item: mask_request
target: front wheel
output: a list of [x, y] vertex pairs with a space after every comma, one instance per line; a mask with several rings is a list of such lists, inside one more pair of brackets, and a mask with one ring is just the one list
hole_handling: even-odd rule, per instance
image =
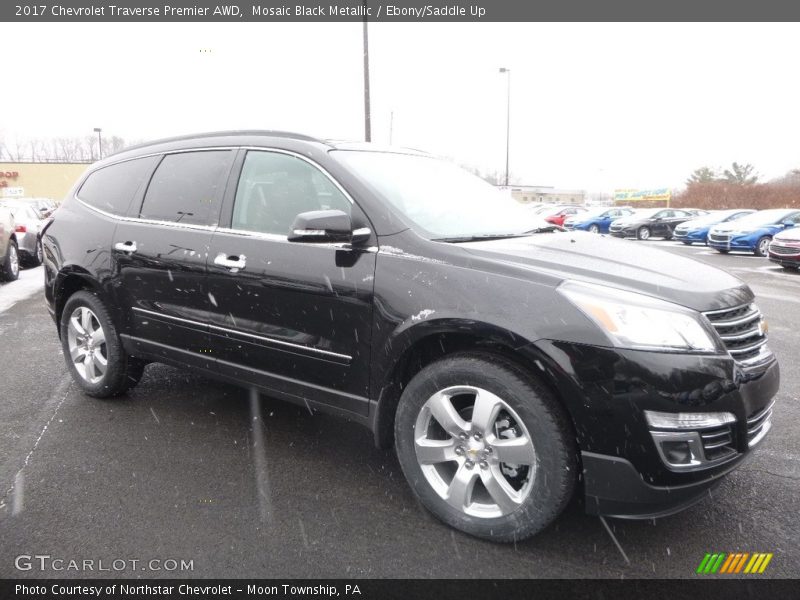
[[651, 237], [651, 232], [650, 227], [644, 226], [637, 229], [637, 238], [640, 240], [647, 240]]
[[61, 321], [61, 341], [66, 364], [74, 379], [87, 395], [99, 398], [108, 398], [120, 395], [138, 383], [142, 375], [144, 364], [139, 360], [127, 355], [123, 347], [107, 308], [96, 294], [86, 291], [80, 291], [70, 296], [63, 310]]
[[600, 232], [599, 226], [595, 224], [592, 224], [589, 228], [589, 232], [594, 233], [596, 234]]
[[560, 514], [572, 495], [575, 486], [577, 454], [568, 419], [560, 405], [547, 388], [514, 363], [493, 355], [461, 354], [442, 359], [425, 367], [407, 385], [400, 399], [395, 420], [396, 449], [401, 466], [414, 494], [425, 507], [444, 522], [471, 535], [496, 541], [509, 542], [524, 539], [542, 530]]
[[771, 241], [771, 237], [767, 236], [763, 236], [763, 237], [759, 239], [754, 249], [754, 255], [761, 257], [767, 257], [769, 245]]

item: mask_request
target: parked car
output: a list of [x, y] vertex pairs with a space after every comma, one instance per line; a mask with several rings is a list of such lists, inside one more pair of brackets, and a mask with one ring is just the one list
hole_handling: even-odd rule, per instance
[[137, 383], [148, 360], [182, 366], [305, 406], [337, 414], [369, 427], [379, 447], [394, 447], [414, 497], [442, 521], [473, 535], [505, 543], [526, 538], [552, 522], [579, 489], [591, 514], [646, 518], [674, 513], [706, 497], [723, 476], [738, 466], [768, 432], [780, 373], [750, 287], [729, 273], [684, 257], [611, 239], [598, 246], [596, 237], [585, 232], [524, 234], [521, 224], [530, 212], [480, 179], [447, 162], [410, 150], [374, 151], [370, 144], [328, 142], [293, 134], [240, 131], [175, 138], [124, 150], [94, 165], [79, 180], [45, 231], [45, 297], [59, 332], [67, 369], [88, 396], [113, 397]]
[[19, 261], [15, 229], [15, 221], [12, 212], [7, 208], [0, 206], [0, 279], [7, 281], [13, 281], [17, 279], [19, 275]]
[[569, 217], [587, 212], [585, 208], [577, 206], [565, 206], [563, 207], [556, 207], [549, 211], [544, 211], [538, 214], [541, 216], [548, 222], [562, 227], [565, 219]]
[[751, 252], [757, 256], [766, 257], [769, 245], [774, 235], [784, 230], [800, 223], [800, 210], [794, 209], [769, 209], [760, 211], [729, 223], [723, 223], [712, 227], [709, 232], [708, 239], [708, 244], [721, 253], [727, 253], [731, 251], [738, 251]]
[[693, 218], [692, 214], [681, 209], [654, 208], [640, 210], [629, 216], [616, 220], [610, 225], [609, 230], [612, 236], [625, 238], [632, 237], [642, 240], [646, 240], [652, 237], [662, 237], [666, 239], [672, 239], [674, 228], [680, 224]]
[[769, 260], [778, 264], [787, 269], [798, 269], [800, 266], [800, 228], [794, 227], [775, 234], [768, 248], [768, 256]]
[[33, 207], [42, 218], [50, 217], [57, 207], [55, 201], [49, 198], [37, 197], [22, 197], [20, 198], [15, 198], [15, 201], [29, 203]]
[[700, 243], [707, 244], [708, 234], [712, 226], [722, 223], [733, 221], [753, 213], [757, 211], [749, 209], [731, 209], [712, 212], [704, 216], [687, 221], [679, 225], [674, 229], [673, 238], [688, 245], [695, 243]]
[[0, 205], [9, 209], [14, 214], [16, 238], [21, 261], [26, 266], [39, 266], [42, 262], [42, 249], [40, 235], [45, 221], [31, 203], [17, 201], [1, 200]]
[[564, 228], [568, 230], [579, 230], [588, 231], [594, 233], [608, 233], [610, 225], [614, 220], [632, 215], [634, 211], [630, 208], [612, 207], [601, 207], [591, 209], [583, 213], [572, 216], [564, 220]]
[[682, 207], [681, 210], [683, 210], [697, 216], [701, 216], [710, 214], [710, 213], [714, 211], [711, 211], [703, 209], [693, 208], [686, 208]]

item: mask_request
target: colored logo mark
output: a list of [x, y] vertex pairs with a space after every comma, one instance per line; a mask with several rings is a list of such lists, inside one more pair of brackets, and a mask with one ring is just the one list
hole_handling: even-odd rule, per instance
[[773, 553], [748, 553], [706, 553], [696, 571], [697, 574], [763, 574], [767, 566], [773, 557]]

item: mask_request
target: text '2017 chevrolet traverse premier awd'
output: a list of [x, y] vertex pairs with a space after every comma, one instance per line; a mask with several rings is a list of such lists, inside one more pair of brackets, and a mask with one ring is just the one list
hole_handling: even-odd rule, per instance
[[281, 132], [230, 132], [164, 140], [130, 149], [94, 164], [75, 186], [44, 234], [47, 304], [57, 324], [69, 371], [87, 394], [99, 397], [117, 396], [137, 382], [147, 361], [183, 366], [368, 425], [379, 447], [394, 447], [414, 495], [441, 520], [470, 534], [500, 541], [518, 540], [538, 532], [555, 518], [578, 489], [590, 514], [643, 518], [671, 514], [701, 499], [722, 475], [737, 467], [771, 427], [772, 400], [779, 386], [779, 366], [766, 344], [766, 325], [747, 285], [725, 272], [685, 258], [590, 234], [532, 229], [528, 212], [481, 180], [448, 163], [419, 152], [319, 140]]

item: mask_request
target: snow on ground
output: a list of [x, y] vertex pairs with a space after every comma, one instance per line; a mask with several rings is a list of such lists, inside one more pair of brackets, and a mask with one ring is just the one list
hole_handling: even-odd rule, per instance
[[19, 278], [17, 281], [0, 283], [0, 313], [5, 311], [18, 302], [32, 296], [38, 292], [42, 291], [44, 286], [44, 271], [42, 266], [34, 268], [20, 270]]

